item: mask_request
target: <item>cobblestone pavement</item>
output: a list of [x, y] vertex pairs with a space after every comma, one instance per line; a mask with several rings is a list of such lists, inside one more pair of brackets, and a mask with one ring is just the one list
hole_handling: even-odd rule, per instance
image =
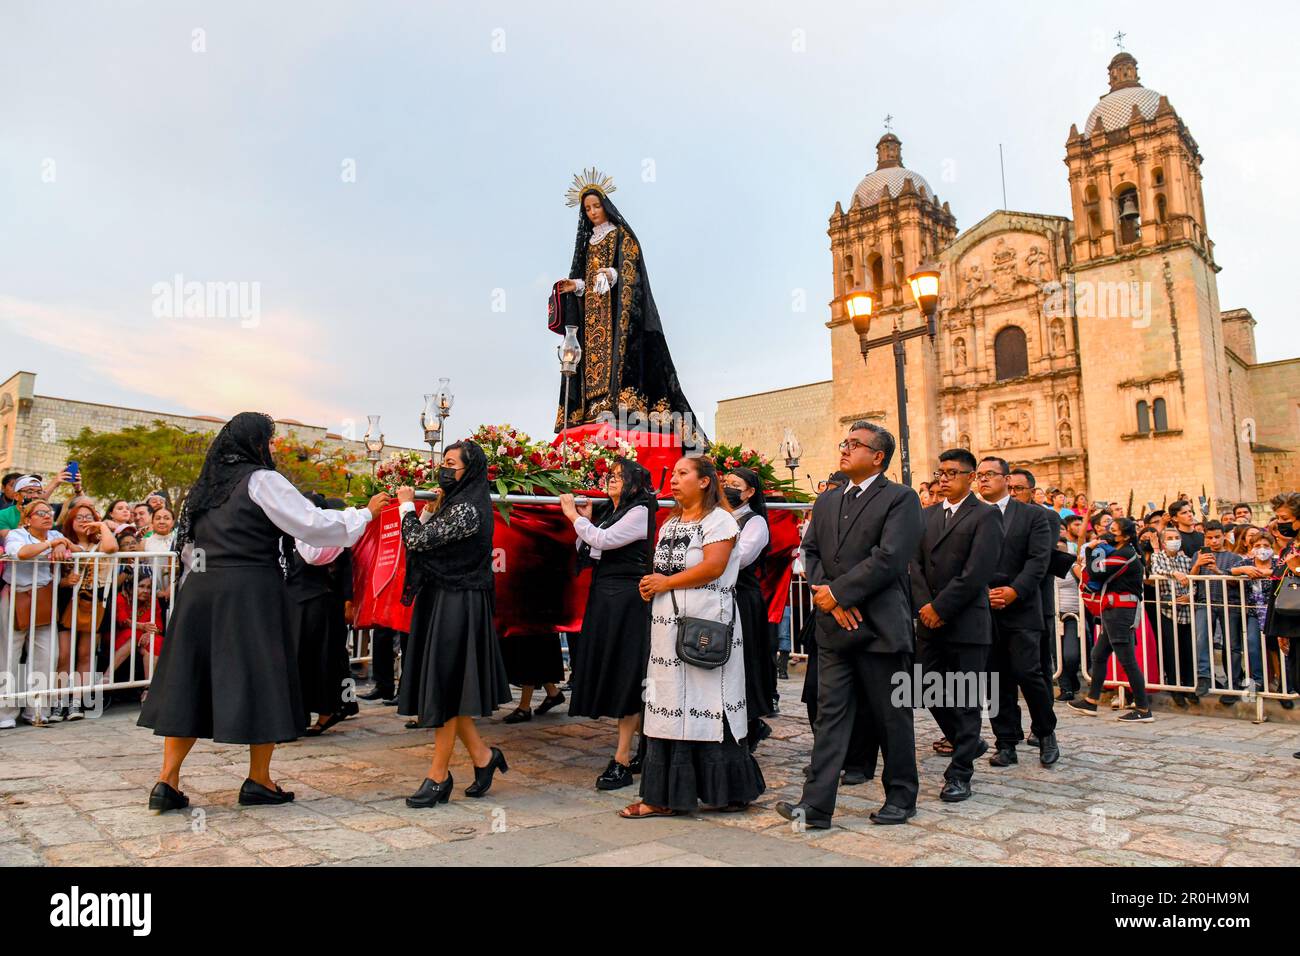
[[185, 764], [182, 786], [193, 800], [188, 814], [148, 814], [144, 804], [160, 763], [160, 741], [135, 725], [137, 707], [118, 706], [97, 720], [0, 732], [0, 865], [309, 865], [335, 863], [378, 865], [971, 865], [1295, 865], [1300, 858], [1300, 764], [1292, 755], [1298, 743], [1295, 726], [1162, 712], [1153, 724], [1123, 727], [1108, 710], [1099, 718], [1081, 717], [1058, 704], [1062, 761], [1046, 769], [1023, 747], [1019, 766], [999, 771], [979, 762], [971, 801], [949, 806], [937, 800], [945, 760], [930, 752], [936, 729], [927, 714], [916, 717], [922, 785], [919, 813], [908, 827], [875, 827], [865, 816], [883, 802], [878, 780], [842, 791], [833, 829], [797, 833], [771, 809], [777, 800], [797, 800], [812, 741], [795, 680], [782, 683], [784, 716], [770, 719], [775, 733], [758, 752], [769, 790], [746, 813], [626, 821], [615, 812], [635, 798], [635, 788], [601, 794], [593, 783], [613, 753], [613, 722], [567, 719], [562, 708], [522, 726], [481, 721], [485, 739], [502, 747], [511, 765], [483, 801], [462, 796], [473, 772], [462, 753], [452, 766], [457, 785], [451, 803], [432, 810], [410, 810], [402, 802], [423, 778], [431, 751], [431, 731], [406, 731], [392, 708], [371, 705], [321, 738], [302, 740], [278, 749], [272, 772], [298, 799], [289, 806], [241, 808], [234, 802], [246, 770], [246, 748], [200, 741]]

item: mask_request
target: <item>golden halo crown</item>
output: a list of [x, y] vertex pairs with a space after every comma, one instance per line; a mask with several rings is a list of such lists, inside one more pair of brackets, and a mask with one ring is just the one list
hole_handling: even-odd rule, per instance
[[604, 174], [593, 167], [574, 175], [573, 184], [566, 192], [566, 205], [572, 207], [578, 205], [586, 192], [595, 191], [605, 196], [617, 190], [613, 182], [612, 177]]

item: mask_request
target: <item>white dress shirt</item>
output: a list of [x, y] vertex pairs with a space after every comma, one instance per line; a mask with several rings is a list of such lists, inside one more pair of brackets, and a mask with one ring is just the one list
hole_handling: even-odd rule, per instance
[[[947, 513], [955, 514], [969, 497], [973, 493], [968, 491], [966, 495], [955, 504], [950, 503], [947, 499], [943, 499], [943, 508]], [[944, 520], [950, 520], [950, 516], [946, 514]]]
[[845, 486], [843, 494], [847, 495], [855, 488], [859, 489], [859, 492], [865, 491], [873, 481], [877, 478], [880, 473], [876, 473], [858, 483], [850, 483]]
[[995, 502], [989, 502], [999, 508], [1001, 513], [1005, 518], [1005, 512], [1011, 496], [1008, 492], [1002, 499]]
[[574, 529], [578, 537], [576, 547], [584, 543], [590, 546], [590, 557], [594, 560], [599, 560], [604, 550], [613, 550], [630, 544], [636, 541], [646, 539], [648, 527], [648, 508], [642, 504], [631, 508], [617, 521], [608, 528], [601, 528], [595, 525], [586, 516], [579, 516], [574, 522]]

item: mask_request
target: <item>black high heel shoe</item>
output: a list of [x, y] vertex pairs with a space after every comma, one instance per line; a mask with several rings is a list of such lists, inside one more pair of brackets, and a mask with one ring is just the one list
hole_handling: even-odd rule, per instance
[[153, 788], [149, 796], [148, 809], [153, 813], [158, 814], [172, 810], [183, 809], [189, 805], [189, 799], [184, 793], [172, 787], [164, 781], [158, 781]]
[[438, 783], [427, 777], [423, 780], [419, 789], [404, 801], [409, 808], [431, 808], [440, 803], [448, 803], [453, 784], [453, 777], [449, 770], [446, 778], [443, 782]]
[[496, 747], [491, 747], [491, 756], [487, 766], [474, 768], [475, 779], [474, 783], [468, 786], [465, 791], [466, 796], [477, 798], [485, 796], [488, 792], [492, 784], [494, 773], [498, 768], [504, 775], [508, 770], [508, 765], [501, 750]]

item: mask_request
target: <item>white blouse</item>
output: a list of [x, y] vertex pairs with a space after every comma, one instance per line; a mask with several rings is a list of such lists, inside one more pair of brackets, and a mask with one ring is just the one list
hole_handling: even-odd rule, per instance
[[[770, 533], [766, 520], [758, 515], [747, 521], [741, 529], [736, 548], [739, 555], [739, 567], [743, 569], [754, 562], [762, 550], [770, 541]], [[746, 504], [731, 514], [738, 525], [745, 515], [751, 513], [752, 509]]]
[[599, 560], [604, 550], [613, 550], [647, 538], [648, 510], [645, 505], [638, 505], [631, 508], [621, 518], [608, 528], [601, 528], [595, 525], [586, 516], [579, 516], [574, 522], [574, 528], [579, 540], [574, 544], [579, 548], [584, 542], [591, 547], [590, 555], [593, 560]]
[[306, 544], [317, 547], [349, 547], [358, 541], [372, 517], [368, 509], [351, 507], [341, 511], [317, 508], [280, 473], [269, 469], [254, 471], [248, 481], [249, 497], [279, 529]]

